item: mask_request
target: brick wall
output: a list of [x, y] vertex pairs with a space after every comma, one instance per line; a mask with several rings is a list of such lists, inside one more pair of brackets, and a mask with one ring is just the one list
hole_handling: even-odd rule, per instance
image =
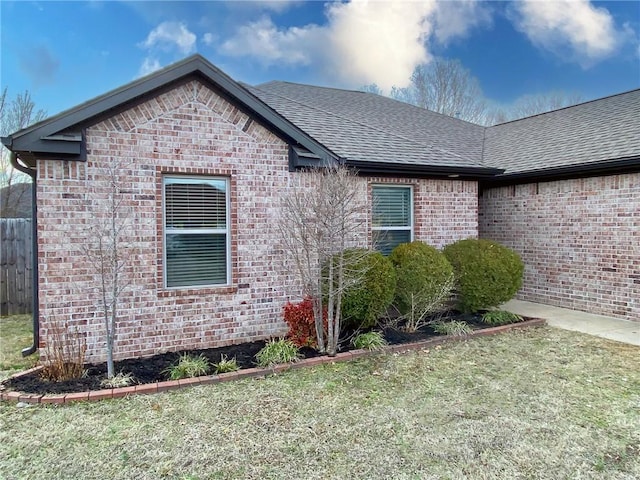
[[640, 173], [512, 186], [485, 190], [480, 200], [480, 236], [498, 241], [516, 250], [521, 254], [526, 266], [523, 288], [517, 296], [521, 299], [633, 320], [640, 321]]
[[[289, 186], [304, 182], [304, 174], [288, 172], [287, 144], [202, 84], [192, 81], [87, 129], [87, 162], [42, 161], [38, 163], [38, 204], [41, 346], [50, 342], [53, 326], [64, 324], [86, 337], [88, 361], [96, 362], [105, 360], [105, 340], [99, 288], [100, 279], [87, 251], [101, 222], [109, 219], [110, 174], [115, 175], [124, 200], [119, 215], [124, 228], [122, 241], [129, 259], [121, 277], [127, 285], [120, 298], [115, 359], [153, 355], [158, 352], [205, 348], [281, 335], [286, 331], [281, 314], [285, 301], [299, 298], [301, 290], [280, 244], [276, 224], [280, 214], [281, 196]], [[218, 288], [165, 289], [163, 282], [163, 235], [162, 176], [166, 174], [219, 175], [230, 179], [232, 285]], [[477, 186], [475, 182], [362, 178], [361, 195], [367, 195], [367, 184], [397, 181], [414, 185], [416, 237], [438, 246], [477, 234]], [[362, 231], [361, 244], [366, 245], [369, 233]]]

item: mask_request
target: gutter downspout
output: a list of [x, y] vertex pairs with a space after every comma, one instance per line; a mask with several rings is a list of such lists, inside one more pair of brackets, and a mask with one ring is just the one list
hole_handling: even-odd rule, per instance
[[37, 229], [37, 205], [36, 182], [37, 175], [35, 170], [26, 167], [20, 164], [16, 153], [10, 152], [10, 162], [13, 168], [30, 176], [32, 180], [32, 187], [31, 191], [32, 197], [32, 289], [32, 311], [33, 333], [33, 342], [31, 346], [23, 349], [21, 352], [23, 357], [33, 354], [38, 350], [39, 342], [39, 295], [38, 254]]

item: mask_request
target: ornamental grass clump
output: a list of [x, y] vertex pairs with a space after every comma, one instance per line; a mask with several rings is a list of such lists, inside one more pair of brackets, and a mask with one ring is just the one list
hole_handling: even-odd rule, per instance
[[380, 350], [388, 344], [380, 332], [376, 331], [369, 331], [371, 332], [361, 333], [354, 337], [351, 341], [352, 346], [357, 349], [372, 350]]
[[445, 247], [443, 252], [453, 267], [455, 275], [458, 308], [465, 313], [472, 313], [496, 307], [514, 297], [522, 285], [524, 265], [519, 255], [511, 249], [492, 241], [480, 239], [468, 239], [458, 241]]
[[101, 381], [100, 385], [104, 388], [117, 388], [126, 387], [131, 385], [136, 381], [132, 373], [127, 373], [119, 372], [111, 378], [106, 378]]
[[87, 348], [85, 339], [78, 329], [70, 326], [66, 320], [63, 324], [55, 323], [51, 328], [49, 341], [45, 344], [44, 351], [44, 358], [46, 359], [40, 374], [43, 379], [54, 382], [59, 382], [82, 378], [86, 374], [85, 365], [85, 356]]
[[265, 368], [278, 364], [292, 363], [298, 360], [300, 357], [297, 346], [289, 340], [283, 339], [277, 340], [270, 340], [256, 355], [258, 366]]
[[236, 358], [228, 359], [226, 355], [222, 355], [220, 361], [213, 364], [213, 367], [215, 374], [228, 373], [233, 372], [239, 370], [240, 367], [238, 366]]
[[433, 323], [432, 327], [434, 331], [440, 334], [451, 336], [466, 336], [472, 333], [473, 329], [466, 322], [457, 320], [450, 320], [446, 321], [438, 321]]
[[171, 366], [165, 371], [171, 380], [176, 380], [207, 375], [210, 367], [208, 360], [204, 355], [195, 356], [186, 354], [182, 354], [177, 364]]
[[482, 323], [493, 326], [497, 326], [520, 322], [523, 320], [522, 317], [518, 315], [511, 312], [500, 310], [492, 310], [482, 314]]

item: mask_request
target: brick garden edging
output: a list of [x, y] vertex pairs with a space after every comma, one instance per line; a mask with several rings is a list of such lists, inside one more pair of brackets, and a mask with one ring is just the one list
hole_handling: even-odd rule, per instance
[[[328, 363], [348, 361], [382, 353], [402, 353], [475, 337], [487, 336], [505, 332], [510, 330], [545, 325], [547, 320], [534, 318], [522, 322], [478, 330], [464, 337], [456, 337], [442, 336], [412, 343], [388, 346], [381, 350], [376, 351], [362, 350], [355, 350], [339, 353], [334, 357], [325, 356], [306, 359], [290, 364], [282, 364], [267, 368], [251, 368], [223, 374], [159, 382], [126, 387], [64, 394], [53, 394], [47, 395], [18, 392], [13, 391], [0, 393], [0, 401], [7, 402], [21, 402], [29, 404], [62, 404], [80, 401], [94, 401], [126, 397], [132, 395], [151, 394], [198, 385], [206, 385], [248, 378], [256, 378], [286, 371]], [[26, 375], [38, 370], [43, 367], [36, 367], [29, 370], [15, 374], [9, 378], [14, 378]]]

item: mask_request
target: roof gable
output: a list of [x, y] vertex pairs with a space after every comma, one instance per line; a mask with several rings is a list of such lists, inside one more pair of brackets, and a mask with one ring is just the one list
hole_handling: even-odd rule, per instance
[[336, 155], [272, 109], [242, 86], [198, 54], [186, 59], [77, 106], [3, 138], [2, 143], [25, 160], [35, 158], [62, 158], [83, 160], [83, 139], [82, 130], [87, 126], [102, 120], [172, 87], [195, 77], [210, 85], [223, 96], [237, 105], [293, 146], [301, 146], [322, 161], [336, 161]]

